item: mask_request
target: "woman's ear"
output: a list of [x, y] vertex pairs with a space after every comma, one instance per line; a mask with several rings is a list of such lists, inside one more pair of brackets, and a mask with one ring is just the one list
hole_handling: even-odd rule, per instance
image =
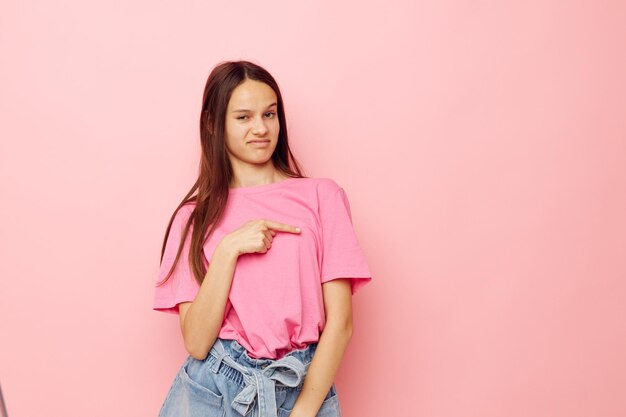
[[207, 122], [207, 129], [210, 133], [210, 134], [214, 136], [215, 135], [214, 124], [213, 126], [213, 121], [210, 117]]
[[213, 136], [214, 134], [214, 126], [212, 116], [211, 118], [209, 114], [208, 116], [208, 111], [205, 110], [203, 113], [204, 113], [204, 117], [206, 118], [206, 128]]

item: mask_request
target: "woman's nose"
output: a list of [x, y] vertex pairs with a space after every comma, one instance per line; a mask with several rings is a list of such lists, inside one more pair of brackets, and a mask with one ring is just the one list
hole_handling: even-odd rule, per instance
[[255, 119], [254, 128], [254, 132], [258, 134], [262, 134], [266, 132], [267, 131], [267, 127], [265, 123], [262, 118], [259, 122], [259, 119]]

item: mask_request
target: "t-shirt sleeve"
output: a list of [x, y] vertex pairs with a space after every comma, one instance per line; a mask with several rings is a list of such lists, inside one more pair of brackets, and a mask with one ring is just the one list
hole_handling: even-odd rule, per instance
[[372, 278], [366, 259], [357, 239], [353, 226], [350, 205], [346, 193], [340, 186], [334, 190], [320, 202], [320, 216], [322, 231], [321, 282], [324, 283], [339, 278], [350, 278], [352, 293], [353, 295], [361, 288], [370, 282]]
[[[172, 274], [164, 284], [155, 286], [153, 306], [153, 310], [175, 314], [179, 314], [178, 303], [193, 301], [199, 289], [199, 285], [193, 275], [188, 259], [191, 241], [192, 226], [187, 234], [180, 257]], [[187, 221], [193, 210], [183, 206], [177, 213], [172, 223], [166, 245], [156, 283], [161, 282], [169, 272], [176, 256], [180, 239]]]

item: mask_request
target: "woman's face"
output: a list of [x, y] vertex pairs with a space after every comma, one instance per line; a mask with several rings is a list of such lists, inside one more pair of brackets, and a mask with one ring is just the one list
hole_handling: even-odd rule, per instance
[[227, 151], [232, 163], [240, 161], [251, 164], [263, 164], [270, 160], [277, 143], [280, 126], [277, 111], [277, 98], [272, 88], [266, 84], [258, 81], [247, 79], [234, 89], [227, 107], [225, 125], [225, 139]]

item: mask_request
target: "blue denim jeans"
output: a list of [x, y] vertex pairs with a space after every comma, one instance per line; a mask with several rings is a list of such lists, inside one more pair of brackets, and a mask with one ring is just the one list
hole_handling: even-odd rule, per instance
[[[301, 390], [307, 372], [318, 343], [310, 344], [304, 349], [291, 351], [279, 360], [250, 358], [244, 347], [236, 341], [218, 338], [204, 360], [198, 360], [189, 355], [178, 372], [160, 410], [159, 417], [288, 417]], [[342, 417], [335, 384], [333, 383], [318, 412], [316, 417]]]

